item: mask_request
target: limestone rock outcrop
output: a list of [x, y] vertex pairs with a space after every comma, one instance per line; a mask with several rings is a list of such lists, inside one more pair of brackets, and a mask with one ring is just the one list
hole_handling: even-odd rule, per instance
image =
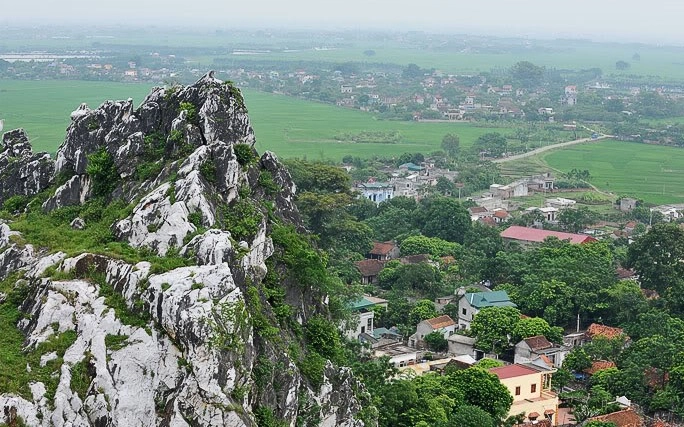
[[[274, 230], [303, 230], [293, 199], [296, 189], [288, 173], [272, 152], [256, 156], [252, 129], [239, 89], [208, 74], [189, 87], [154, 88], [137, 109], [130, 100], [106, 102], [94, 110], [83, 104], [71, 116], [72, 121], [54, 162], [46, 155], [34, 155], [23, 131], [9, 132], [3, 136], [4, 150], [0, 155], [0, 174], [13, 177], [0, 182], [0, 201], [12, 195], [43, 195], [28, 207], [34, 215], [42, 215], [89, 250], [61, 252], [48, 241], [36, 241], [30, 226], [23, 235], [12, 228], [26, 220], [18, 213], [0, 224], [0, 306], [16, 314], [17, 321], [9, 326], [23, 337], [18, 370], [28, 383], [11, 389], [0, 384], [0, 424], [20, 418], [30, 426], [254, 426], [268, 419], [287, 425], [360, 427], [362, 389], [349, 370], [327, 363], [315, 382], [302, 368], [307, 350], [301, 331], [308, 318], [327, 315], [327, 294], [299, 280], [282, 254], [288, 248], [271, 237]], [[122, 212], [111, 223], [101, 224], [110, 212]]]

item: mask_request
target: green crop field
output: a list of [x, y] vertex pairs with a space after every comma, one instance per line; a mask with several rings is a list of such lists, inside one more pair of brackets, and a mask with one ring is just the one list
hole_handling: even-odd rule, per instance
[[103, 82], [69, 81], [26, 81], [0, 80], [0, 118], [5, 120], [4, 131], [19, 128], [25, 128], [32, 142], [35, 151], [55, 152], [64, 139], [66, 129], [70, 122], [70, 113], [78, 107], [82, 102], [86, 102], [91, 108], [95, 108], [107, 100], [126, 99], [131, 96], [136, 103], [140, 103], [150, 88], [146, 85]]
[[[252, 91], [244, 91], [245, 101], [256, 133], [258, 151], [272, 150], [282, 157], [306, 157], [310, 159], [324, 159], [339, 160], [346, 154], [364, 157], [375, 155], [392, 156], [407, 152], [420, 152], [427, 153], [439, 149], [442, 137], [450, 131], [461, 136], [462, 146], [467, 147], [481, 134], [498, 130], [494, 128], [478, 127], [468, 123], [425, 123], [376, 120], [368, 113], [277, 95]], [[69, 115], [82, 102], [87, 102], [94, 109], [106, 100], [133, 98], [135, 105], [139, 104], [150, 89], [150, 85], [101, 82], [67, 81], [19, 81], [1, 80], [0, 85], [0, 118], [5, 120], [5, 131], [23, 126], [29, 135], [36, 151], [55, 152], [65, 135], [65, 131], [70, 122]], [[346, 133], [357, 133], [363, 131], [398, 131], [402, 137], [400, 143], [392, 144], [338, 142], [334, 137]]]
[[[541, 161], [557, 171], [566, 172], [574, 168], [589, 170], [591, 177], [590, 182], [602, 191], [610, 192], [617, 196], [626, 195], [637, 197], [654, 204], [677, 203], [684, 203], [684, 149], [679, 148], [609, 140], [598, 143], [576, 145], [560, 150], [552, 151], [522, 162], [520, 167], [532, 169], [531, 164]], [[507, 168], [515, 166], [512, 162]]]

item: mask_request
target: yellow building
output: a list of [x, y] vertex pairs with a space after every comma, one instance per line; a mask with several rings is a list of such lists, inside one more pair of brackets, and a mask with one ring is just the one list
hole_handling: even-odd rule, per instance
[[551, 374], [556, 370], [548, 370], [532, 365], [514, 364], [490, 369], [508, 389], [513, 397], [513, 403], [510, 410], [509, 415], [517, 415], [523, 412], [530, 421], [541, 420], [545, 418], [549, 419], [555, 427], [558, 423], [556, 415], [558, 407], [558, 395], [551, 390]]

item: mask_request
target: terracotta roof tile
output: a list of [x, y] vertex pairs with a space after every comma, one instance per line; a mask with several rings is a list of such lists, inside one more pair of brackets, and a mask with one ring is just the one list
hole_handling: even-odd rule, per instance
[[588, 328], [585, 334], [591, 339], [596, 336], [600, 336], [611, 339], [618, 337], [624, 334], [623, 329], [594, 323], [592, 323]]
[[552, 345], [543, 335], [539, 335], [524, 339], [525, 343], [534, 351], [537, 350], [541, 350], [552, 347]]
[[379, 260], [369, 259], [365, 259], [367, 260], [363, 260], [355, 262], [356, 266], [364, 277], [374, 276], [378, 275], [380, 271], [384, 268], [384, 262]]
[[608, 414], [595, 417], [589, 418], [589, 420], [601, 421], [614, 423], [618, 427], [642, 427], [644, 424], [642, 420], [639, 415], [630, 408], [624, 410]]
[[600, 361], [596, 361], [592, 362], [592, 366], [591, 367], [584, 370], [584, 372], [590, 375], [592, 375], [601, 370], [612, 368], [616, 366], [614, 362], [601, 360]]
[[450, 326], [455, 325], [454, 320], [450, 316], [446, 315], [441, 316], [425, 320], [431, 327], [435, 330]]
[[369, 253], [375, 255], [385, 255], [389, 254], [392, 250], [396, 248], [396, 244], [391, 241], [386, 242], [375, 242], [373, 247]]
[[492, 215], [495, 217], [504, 219], [509, 217], [509, 213], [503, 210], [497, 210], [499, 211], [494, 211], [496, 212]]
[[483, 218], [479, 218], [478, 221], [484, 223], [485, 225], [496, 226], [497, 224], [495, 220], [491, 217], [481, 217]]

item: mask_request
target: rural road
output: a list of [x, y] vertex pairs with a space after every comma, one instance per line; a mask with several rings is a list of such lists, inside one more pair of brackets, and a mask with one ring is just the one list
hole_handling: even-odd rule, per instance
[[543, 152], [564, 147], [582, 143], [599, 141], [604, 139], [613, 138], [613, 135], [601, 135], [594, 139], [590, 138], [583, 138], [575, 140], [551, 145], [545, 146], [532, 150], [528, 152], [507, 157], [503, 158], [499, 158], [491, 161], [494, 163], [502, 163], [517, 160], [528, 157], [536, 155]]

